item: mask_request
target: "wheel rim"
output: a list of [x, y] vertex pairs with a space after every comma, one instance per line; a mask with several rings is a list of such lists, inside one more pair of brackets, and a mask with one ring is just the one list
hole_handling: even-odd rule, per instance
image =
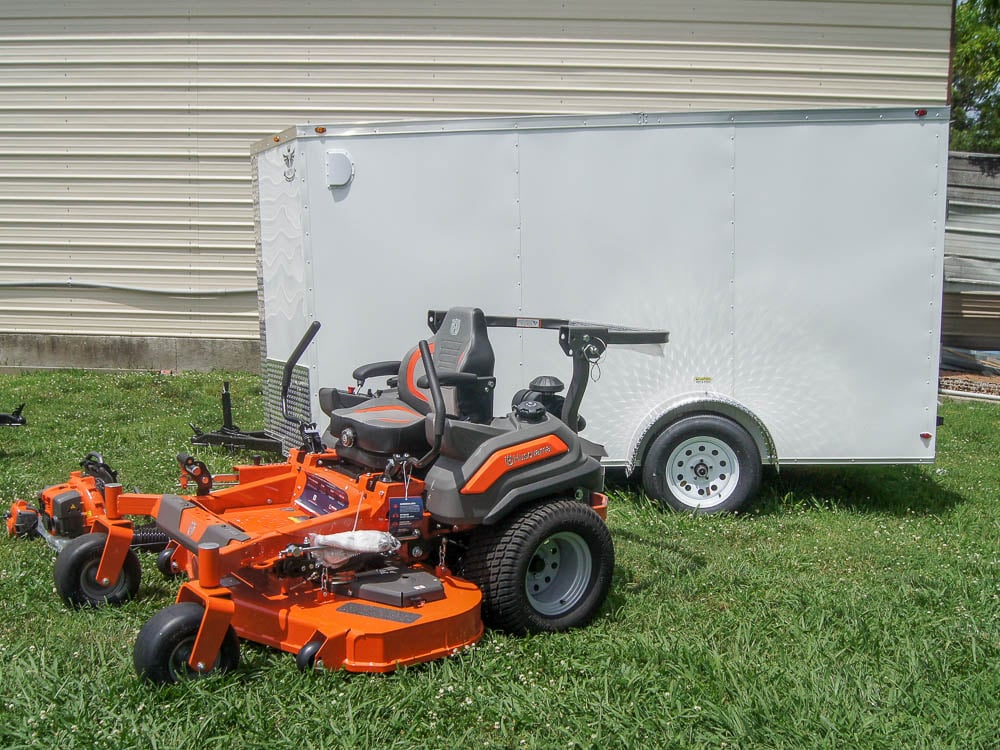
[[194, 648], [196, 633], [178, 642], [169, 655], [167, 666], [171, 679], [175, 682], [179, 680], [197, 678], [210, 672], [218, 667], [221, 659], [221, 651], [212, 665], [206, 669], [202, 669], [200, 672], [193, 669], [188, 665], [188, 661]]
[[724, 441], [714, 437], [700, 436], [683, 441], [671, 453], [666, 466], [666, 475], [670, 492], [690, 507], [699, 508], [711, 507], [721, 504], [733, 494], [738, 486], [740, 473], [739, 461], [732, 447]]
[[125, 584], [124, 575], [120, 575], [116, 581], [107, 586], [101, 585], [97, 580], [96, 576], [100, 560], [96, 559], [89, 562], [82, 568], [79, 581], [81, 593], [89, 600], [99, 602], [118, 594]]
[[529, 562], [525, 578], [527, 597], [532, 607], [541, 614], [550, 617], [563, 615], [578, 605], [585, 595], [590, 581], [593, 563], [589, 547], [581, 536], [572, 532], [559, 532], [547, 538], [534, 552]]
[[182, 640], [174, 647], [169, 656], [167, 665], [170, 676], [173, 681], [181, 679], [187, 679], [198, 674], [187, 663], [192, 653], [195, 641], [195, 636], [191, 636]]

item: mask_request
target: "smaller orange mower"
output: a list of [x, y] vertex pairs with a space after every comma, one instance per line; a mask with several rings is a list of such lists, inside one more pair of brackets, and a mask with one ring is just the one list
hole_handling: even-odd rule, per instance
[[[599, 610], [610, 586], [615, 553], [604, 519], [602, 448], [579, 436], [579, 412], [591, 366], [611, 344], [665, 344], [667, 333], [553, 320], [486, 316], [477, 308], [428, 313], [433, 339], [421, 342], [401, 360], [358, 367], [354, 374], [360, 388], [371, 377], [389, 377], [388, 390], [373, 393], [320, 389], [320, 403], [331, 422], [321, 437], [312, 424], [298, 424], [303, 443], [284, 463], [237, 467], [233, 485], [216, 490], [206, 469], [192, 460], [189, 467], [199, 489], [193, 497], [124, 495], [116, 482], [104, 485], [104, 515], [98, 518], [100, 549], [75, 541], [63, 549], [56, 564], [56, 582], [67, 601], [98, 601], [102, 590], [132, 595], [139, 573], [130, 569], [132, 526], [120, 517], [127, 512], [150, 515], [171, 541], [158, 560], [161, 571], [188, 575], [173, 604], [156, 614], [142, 627], [133, 651], [137, 673], [158, 684], [238, 666], [241, 637], [295, 654], [299, 667], [381, 672], [447, 655], [481, 638], [483, 623], [514, 633], [558, 631], [587, 624]], [[573, 361], [573, 378], [564, 399], [558, 378], [542, 376], [516, 395], [510, 414], [492, 417], [494, 355], [486, 331], [498, 326], [557, 330], [561, 348]], [[314, 322], [285, 366], [281, 409], [289, 421], [286, 401], [293, 368], [320, 326]]]
[[[80, 462], [81, 470], [72, 472], [67, 482], [45, 488], [39, 495], [37, 506], [20, 499], [14, 501], [5, 515], [8, 535], [20, 537], [40, 536], [57, 552], [84, 534], [102, 531], [105, 512], [105, 487], [117, 485], [117, 472], [106, 463], [101, 453], [91, 452]], [[152, 523], [133, 528], [132, 546], [153, 551], [163, 550], [169, 539]], [[147, 515], [155, 496], [132, 495], [133, 500], [127, 512]]]

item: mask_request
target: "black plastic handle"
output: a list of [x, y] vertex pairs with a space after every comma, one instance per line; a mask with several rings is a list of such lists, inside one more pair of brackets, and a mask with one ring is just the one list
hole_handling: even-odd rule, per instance
[[281, 409], [283, 417], [290, 422], [298, 424], [298, 420], [290, 416], [287, 409], [287, 398], [294, 368], [298, 361], [317, 333], [321, 326], [320, 321], [313, 321], [290, 356], [284, 367], [281, 388]]
[[434, 442], [429, 452], [413, 464], [419, 468], [427, 465], [439, 454], [445, 428], [446, 410], [443, 395], [431, 352], [426, 340], [420, 340], [418, 346], [430, 391], [434, 412], [433, 428], [434, 432]]
[[435, 413], [434, 418], [434, 432], [435, 438], [443, 437], [446, 412], [446, 408], [441, 388], [433, 358], [426, 340], [421, 340], [418, 345], [421, 354], [421, 358], [429, 384], [429, 388]]

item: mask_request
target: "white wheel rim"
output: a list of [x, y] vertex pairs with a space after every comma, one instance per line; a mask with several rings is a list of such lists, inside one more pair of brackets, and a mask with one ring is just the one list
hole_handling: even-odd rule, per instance
[[525, 578], [525, 588], [530, 605], [542, 615], [550, 617], [560, 616], [572, 610], [585, 596], [590, 581], [593, 563], [589, 547], [581, 536], [572, 532], [559, 532], [549, 537], [535, 550], [529, 563]]
[[739, 462], [733, 449], [724, 441], [713, 437], [699, 436], [683, 441], [671, 453], [665, 468], [668, 488], [672, 495], [689, 507], [701, 509], [716, 506], [726, 501], [736, 490], [740, 476]]

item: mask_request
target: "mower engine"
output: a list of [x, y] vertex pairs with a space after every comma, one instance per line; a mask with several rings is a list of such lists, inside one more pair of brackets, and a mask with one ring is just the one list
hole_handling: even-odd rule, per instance
[[39, 535], [57, 552], [71, 540], [89, 531], [93, 518], [104, 513], [104, 477], [92, 475], [85, 470], [72, 472], [68, 482], [46, 488], [39, 494], [36, 507], [23, 500], [16, 500], [11, 506], [7, 514], [7, 529], [10, 536], [25, 537]]

